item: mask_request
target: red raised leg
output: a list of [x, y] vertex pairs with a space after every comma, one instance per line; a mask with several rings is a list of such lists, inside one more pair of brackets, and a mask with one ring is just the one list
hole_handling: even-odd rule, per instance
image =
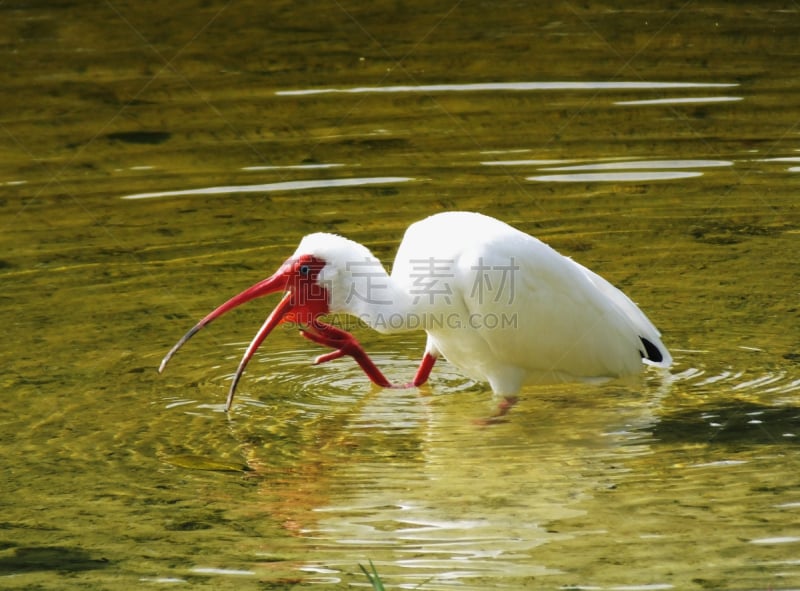
[[305, 326], [300, 332], [306, 338], [321, 345], [330, 347], [335, 349], [335, 351], [317, 357], [314, 364], [319, 364], [345, 356], [353, 357], [372, 382], [379, 386], [388, 388], [395, 387], [383, 374], [372, 361], [354, 336], [347, 332], [334, 326], [317, 321], [313, 325]]

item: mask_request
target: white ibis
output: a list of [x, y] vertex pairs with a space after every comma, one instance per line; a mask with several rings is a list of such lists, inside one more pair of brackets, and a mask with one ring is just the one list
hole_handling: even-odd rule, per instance
[[285, 292], [244, 353], [230, 387], [225, 410], [229, 411], [238, 382], [256, 349], [279, 323], [294, 322], [304, 337], [335, 350], [315, 359], [318, 364], [345, 356], [353, 357], [373, 383], [383, 387], [393, 386], [349, 332], [320, 320], [326, 314], [355, 316], [381, 333], [425, 329], [428, 339], [421, 363], [409, 387], [425, 383], [437, 359], [442, 356], [471, 378], [488, 383], [501, 400], [500, 415], [510, 407], [522, 385], [577, 381], [592, 381], [629, 376], [640, 372], [644, 364], [668, 368], [672, 360], [655, 327], [629, 298], [603, 278], [536, 239], [494, 218], [471, 212], [445, 212], [411, 224], [400, 244], [390, 276], [366, 247], [337, 235], [316, 232], [303, 238], [295, 253], [273, 274], [225, 302], [196, 324], [163, 358], [159, 371], [191, 336], [222, 314], [252, 299], [278, 292]]

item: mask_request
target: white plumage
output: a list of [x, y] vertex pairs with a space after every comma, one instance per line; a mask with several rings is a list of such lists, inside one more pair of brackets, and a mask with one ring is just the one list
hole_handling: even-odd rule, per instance
[[[392, 279], [407, 290], [412, 287], [413, 261], [430, 257], [454, 262], [452, 306], [442, 299], [436, 313], [458, 315], [466, 329], [435, 328], [428, 331], [427, 351], [440, 353], [468, 376], [490, 383], [496, 394], [514, 395], [524, 383], [547, 383], [628, 376], [640, 372], [643, 360], [666, 367], [672, 362], [656, 328], [628, 297], [600, 276], [561, 254], [539, 240], [493, 218], [475, 213], [451, 212], [432, 216], [409, 226], [393, 264]], [[642, 337], [661, 353], [660, 359], [651, 362]]]

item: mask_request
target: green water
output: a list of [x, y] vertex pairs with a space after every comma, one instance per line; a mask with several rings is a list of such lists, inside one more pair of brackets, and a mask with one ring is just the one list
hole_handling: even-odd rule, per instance
[[[523, 3], [111, 3], [0, 5], [0, 107], [0, 303], [4, 320], [0, 452], [4, 480], [0, 496], [0, 587], [18, 589], [274, 589], [367, 586], [358, 564], [372, 560], [389, 589], [800, 589], [800, 454], [797, 188], [800, 182], [800, 9], [790, 2], [745, 7], [723, 3], [530, 6]], [[475, 210], [499, 217], [540, 238], [621, 286], [660, 328], [676, 360], [669, 377], [647, 372], [637, 384], [571, 385], [526, 390], [505, 423], [480, 428], [474, 421], [493, 410], [492, 393], [441, 362], [424, 389], [376, 390], [349, 359], [312, 367], [319, 350], [288, 329], [272, 333], [243, 378], [232, 414], [222, 413], [227, 386], [245, 346], [276, 301], [262, 300], [227, 315], [193, 338], [160, 376], [155, 369], [170, 346], [212, 307], [275, 270], [307, 232], [331, 230], [365, 243], [388, 265], [408, 223], [450, 208]], [[410, 380], [421, 357], [425, 335], [383, 336], [362, 329], [356, 335], [391, 380]]]

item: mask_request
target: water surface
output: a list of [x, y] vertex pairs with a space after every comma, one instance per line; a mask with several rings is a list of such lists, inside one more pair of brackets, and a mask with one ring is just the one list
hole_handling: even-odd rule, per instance
[[[800, 589], [800, 459], [797, 163], [800, 158], [797, 64], [798, 10], [794, 5], [658, 4], [620, 9], [592, 4], [529, 8], [516, 4], [441, 3], [301, 4], [131, 4], [3, 6], [0, 227], [4, 360], [0, 445], [4, 478], [0, 543], [0, 587], [20, 589], [210, 588], [219, 589], [347, 588], [367, 584], [357, 565], [373, 561], [389, 589]], [[247, 343], [275, 301], [261, 301], [228, 315], [196, 336], [159, 376], [157, 364], [176, 339], [217, 304], [276, 269], [306, 232], [334, 231], [365, 243], [388, 265], [407, 225], [432, 213], [453, 209], [484, 211], [532, 233], [621, 286], [660, 328], [676, 362], [667, 376], [651, 371], [632, 383], [528, 388], [505, 422], [484, 428], [474, 422], [495, 408], [490, 391], [440, 362], [424, 389], [382, 390], [371, 386], [351, 360], [312, 367], [319, 350], [288, 329], [271, 334], [240, 385], [233, 413], [222, 413], [227, 386]], [[424, 346], [424, 335], [382, 336], [362, 328], [356, 334], [391, 380], [412, 377]]]

